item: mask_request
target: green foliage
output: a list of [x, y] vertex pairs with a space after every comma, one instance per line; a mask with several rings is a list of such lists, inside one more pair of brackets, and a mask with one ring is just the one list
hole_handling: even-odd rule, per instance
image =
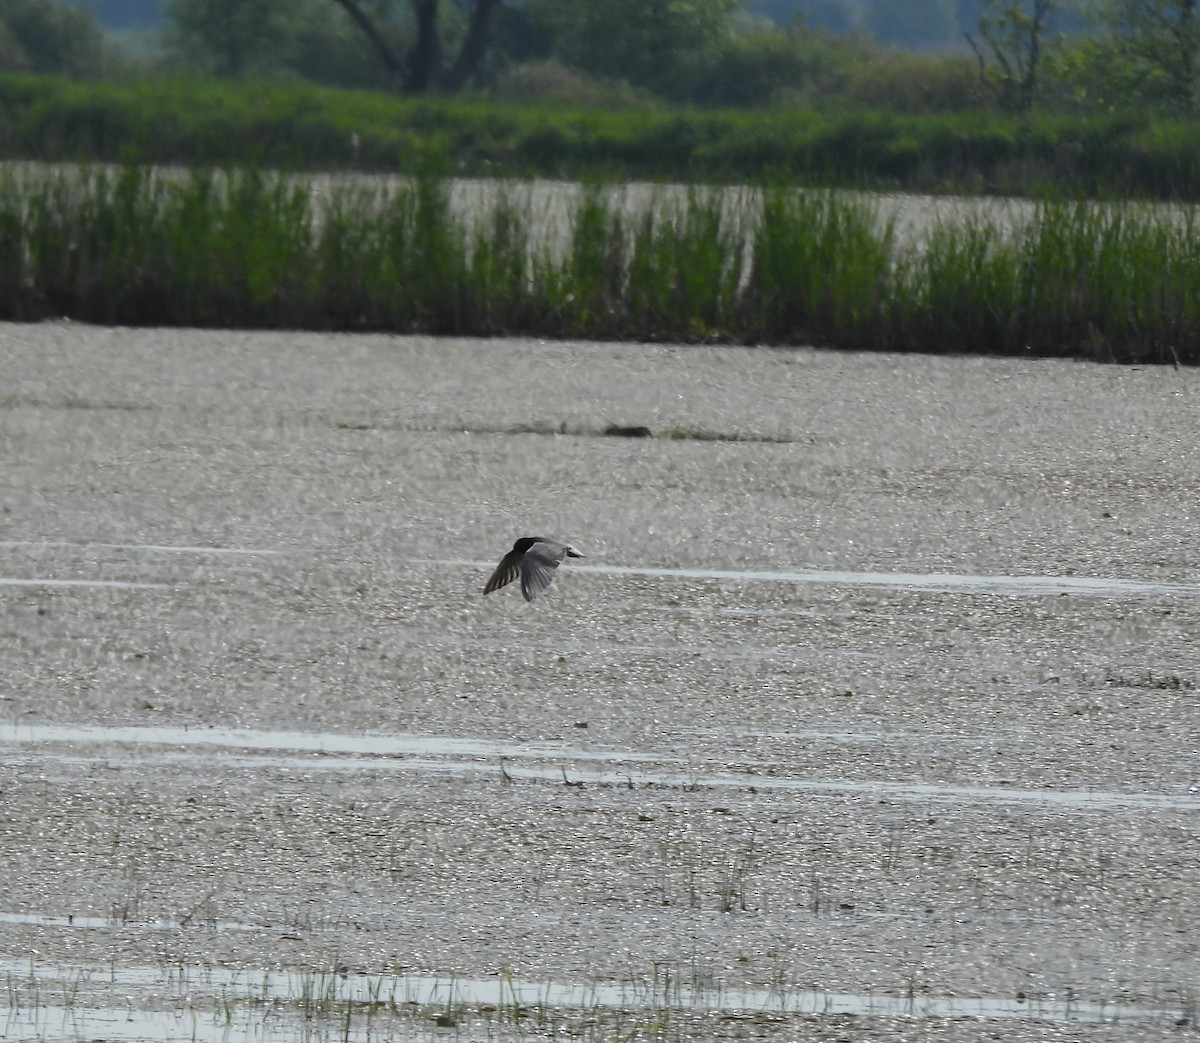
[[0, 8], [0, 71], [21, 71], [82, 77], [98, 75], [104, 68], [104, 52], [100, 30], [86, 11], [57, 4], [49, 0], [6, 0]]
[[172, 0], [166, 10], [169, 23], [168, 38], [171, 55], [187, 70], [220, 76], [260, 75], [285, 67], [291, 46], [286, 0], [243, 0], [235, 4], [226, 0]]
[[768, 31], [754, 31], [727, 35], [717, 40], [705, 51], [687, 53], [681, 57], [674, 77], [659, 88], [671, 100], [711, 106], [765, 106], [819, 96], [831, 84], [850, 75], [852, 69], [863, 62], [862, 49], [845, 40], [811, 33]]
[[167, 175], [138, 166], [117, 172], [9, 173], [0, 180], [0, 319], [34, 320], [52, 315], [115, 324], [170, 324], [377, 330], [813, 344], [862, 349], [1082, 356], [1108, 360], [1200, 364], [1200, 231], [1194, 209], [1047, 202], [1016, 229], [986, 220], [936, 223], [924, 246], [904, 246], [865, 198], [776, 187], [760, 193], [664, 192], [637, 207], [622, 192], [594, 187], [581, 193], [565, 242], [540, 238], [541, 214], [507, 193], [483, 211], [455, 213], [442, 182], [423, 177], [401, 186], [333, 187], [255, 173]]
[[1023, 353], [1023, 326], [1020, 306], [1021, 268], [1016, 254], [991, 225], [981, 222], [944, 223], [935, 228], [923, 253], [911, 258], [899, 277], [905, 291], [898, 304], [898, 325], [909, 330], [908, 337], [917, 342], [955, 344], [964, 352], [984, 352], [1009, 355]]
[[[172, 71], [226, 77], [286, 79], [300, 77], [321, 83], [360, 88], [384, 88], [390, 85], [386, 72], [365, 35], [334, 0], [196, 0], [170, 0], [164, 37], [166, 60]], [[388, 11], [379, 11], [378, 28], [398, 52], [405, 51], [408, 41], [408, 28], [386, 17]]]
[[884, 308], [891, 286], [894, 236], [891, 225], [880, 228], [872, 209], [859, 199], [830, 193], [804, 194], [777, 188], [767, 192], [753, 242], [753, 262], [748, 288], [755, 340], [828, 344], [856, 348], [885, 348], [889, 344]]
[[1117, 50], [1111, 37], [1096, 36], [1063, 41], [1047, 59], [1046, 71], [1050, 89], [1056, 92], [1058, 106], [1065, 111], [1112, 114], [1128, 107], [1131, 99], [1136, 96], [1135, 71]]
[[979, 61], [984, 80], [994, 93], [1002, 110], [1023, 116], [1032, 110], [1037, 96], [1042, 65], [1052, 41], [1052, 23], [1062, 5], [1061, 0], [985, 0], [978, 21], [978, 39], [968, 34], [968, 40]]
[[566, 66], [553, 58], [518, 63], [499, 73], [492, 87], [492, 97], [526, 104], [542, 102], [552, 97], [558, 105], [570, 107], [611, 108], [647, 107], [650, 99], [647, 94], [626, 84], [600, 80]]
[[[287, 39], [288, 73], [316, 83], [349, 88], [385, 90], [393, 88], [394, 84], [363, 33], [333, 0], [293, 0], [288, 4]], [[396, 53], [403, 55], [411, 44], [411, 27], [404, 23], [382, 18], [377, 27]]]
[[720, 193], [693, 189], [684, 202], [647, 211], [634, 231], [628, 266], [627, 309], [632, 336], [664, 339], [673, 336], [689, 340], [705, 340], [725, 336], [738, 309], [743, 277], [744, 244], [732, 226]]
[[924, 57], [907, 52], [897, 51], [868, 62], [856, 62], [850, 67], [839, 95], [845, 103], [859, 108], [906, 114], [938, 114], [978, 112], [987, 108], [987, 99], [979, 79], [977, 66], [966, 58], [953, 56], [933, 62]]
[[530, 5], [532, 20], [545, 28], [554, 41], [554, 54], [569, 65], [599, 77], [626, 81], [636, 86], [657, 90], [668, 86], [679, 64], [687, 57], [708, 53], [728, 29], [729, 17], [738, 0], [534, 0]]
[[1107, 0], [1102, 6], [1102, 19], [1109, 29], [1108, 48], [1119, 61], [1117, 70], [1138, 99], [1152, 105], [1162, 106], [1184, 115], [1195, 115], [1200, 102], [1200, 15], [1194, 0]]
[[[658, 111], [631, 104], [619, 111], [580, 107], [502, 104], [469, 98], [415, 100], [294, 85], [163, 80], [79, 83], [23, 76], [0, 76], [0, 158], [114, 162], [132, 155], [152, 164], [249, 163], [293, 169], [338, 167], [416, 173], [433, 169], [467, 175], [585, 177], [591, 175], [662, 180], [759, 182], [783, 177], [816, 184], [958, 191], [1040, 192], [1049, 184], [1058, 192], [1197, 198], [1200, 188], [1200, 127], [1193, 121], [1152, 120], [1124, 115], [1085, 118], [1037, 116], [1029, 121], [969, 112], [930, 116], [783, 107], [757, 111]], [[902, 64], [895, 76], [897, 100], [901, 99]]]

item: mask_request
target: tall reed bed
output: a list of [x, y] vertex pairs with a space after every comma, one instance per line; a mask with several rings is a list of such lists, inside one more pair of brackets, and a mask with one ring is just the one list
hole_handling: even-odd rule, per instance
[[892, 298], [897, 347], [909, 350], [940, 350], [1002, 355], [1079, 356], [1119, 362], [1200, 363], [1200, 236], [1194, 210], [1132, 204], [1102, 205], [1073, 202], [1040, 204], [1030, 220], [1008, 234], [987, 223], [938, 225], [925, 251], [914, 252], [895, 267], [897, 286]]
[[1192, 209], [1047, 202], [1015, 228], [990, 220], [940, 219], [920, 244], [904, 242], [864, 196], [774, 188], [760, 192], [660, 191], [649, 205], [635, 205], [620, 190], [582, 190], [558, 233], [549, 230], [531, 195], [499, 188], [487, 204], [464, 211], [451, 205], [447, 183], [430, 179], [327, 187], [253, 172], [166, 174], [133, 166], [116, 172], [8, 173], [0, 182], [0, 319], [64, 317], [109, 324], [172, 324], [792, 344], [903, 351], [1080, 356], [1116, 361], [1200, 363], [1200, 232]]

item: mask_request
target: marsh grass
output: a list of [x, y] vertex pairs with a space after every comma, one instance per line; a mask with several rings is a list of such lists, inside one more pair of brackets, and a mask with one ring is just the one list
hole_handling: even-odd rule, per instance
[[747, 295], [746, 324], [754, 331], [756, 340], [784, 343], [800, 341], [849, 348], [887, 348], [886, 305], [893, 291], [894, 226], [889, 222], [881, 226], [870, 206], [862, 198], [836, 193], [799, 193], [775, 187], [764, 194], [761, 218], [753, 239], [753, 261]]
[[1079, 356], [1118, 362], [1139, 361], [1196, 364], [1200, 356], [1200, 249], [1194, 211], [1133, 204], [1110, 206], [1080, 203], [1041, 203], [1031, 219], [1010, 236], [985, 223], [936, 227], [926, 250], [907, 264], [898, 294], [897, 346], [915, 350], [946, 350], [998, 355]]
[[7, 158], [115, 162], [132, 155], [152, 164], [254, 164], [289, 169], [350, 169], [412, 174], [435, 167], [462, 175], [580, 177], [747, 183], [778, 177], [841, 187], [1031, 194], [1045, 186], [1086, 195], [1197, 199], [1200, 192], [1200, 125], [1195, 119], [1147, 119], [1116, 111], [1092, 116], [1036, 114], [1023, 119], [984, 111], [911, 116], [861, 107], [783, 105], [758, 110], [622, 106], [616, 109], [574, 104], [558, 95], [522, 103], [468, 96], [399, 98], [383, 92], [335, 90], [297, 81], [205, 80], [178, 76], [100, 81], [2, 73], [0, 77], [0, 152]]
[[1016, 228], [988, 218], [939, 220], [919, 244], [903, 242], [866, 196], [776, 188], [736, 196], [697, 189], [684, 194], [662, 190], [637, 206], [624, 192], [596, 187], [581, 190], [561, 238], [547, 232], [532, 200], [505, 189], [467, 215], [451, 205], [448, 182], [433, 178], [317, 188], [302, 180], [252, 171], [165, 173], [134, 167], [5, 176], [0, 181], [0, 319], [69, 318], [106, 324], [219, 326], [781, 344], [906, 351], [1086, 357], [1109, 361], [1200, 362], [1200, 242], [1194, 209], [1134, 204], [1045, 203]]

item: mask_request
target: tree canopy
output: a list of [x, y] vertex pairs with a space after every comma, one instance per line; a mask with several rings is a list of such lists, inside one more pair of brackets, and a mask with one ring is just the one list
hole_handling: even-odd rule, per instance
[[[0, 70], [92, 77], [125, 70], [311, 82], [405, 93], [451, 93], [466, 89], [584, 104], [675, 103], [714, 106], [813, 104], [907, 112], [957, 112], [988, 105], [1016, 114], [1035, 108], [1080, 113], [1138, 109], [1194, 116], [1200, 106], [1200, 0], [4, 0], [0, 5]], [[136, 37], [137, 50], [121, 52], [93, 20], [92, 10], [126, 29], [163, 17], [160, 30]]]
[[103, 72], [104, 50], [101, 32], [87, 11], [58, 5], [48, 0], [6, 0], [0, 8], [0, 69], [45, 73], [56, 73], [81, 77], [93, 76]]

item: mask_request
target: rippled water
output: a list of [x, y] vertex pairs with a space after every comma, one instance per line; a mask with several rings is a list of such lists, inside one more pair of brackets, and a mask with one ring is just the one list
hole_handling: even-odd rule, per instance
[[[1123, 1043], [1189, 1019], [1199, 968], [1188, 940], [1196, 909], [1200, 573], [1191, 500], [1200, 427], [1195, 374], [1073, 364], [782, 351], [207, 331], [105, 330], [53, 324], [5, 327], [0, 639], [0, 953], [10, 978], [8, 1035], [20, 1038], [368, 1039], [530, 1036], [502, 1007], [554, 1008], [536, 1031], [622, 1039], [665, 1004], [684, 1038], [713, 1038], [749, 1026], [780, 1039], [833, 1030], [856, 1042], [891, 1031], [1035, 1041], [1050, 1023], [1097, 1025]], [[531, 606], [510, 590], [482, 597], [484, 578], [518, 534], [562, 535], [588, 553]], [[609, 424], [646, 425], [656, 438], [606, 438]]]

